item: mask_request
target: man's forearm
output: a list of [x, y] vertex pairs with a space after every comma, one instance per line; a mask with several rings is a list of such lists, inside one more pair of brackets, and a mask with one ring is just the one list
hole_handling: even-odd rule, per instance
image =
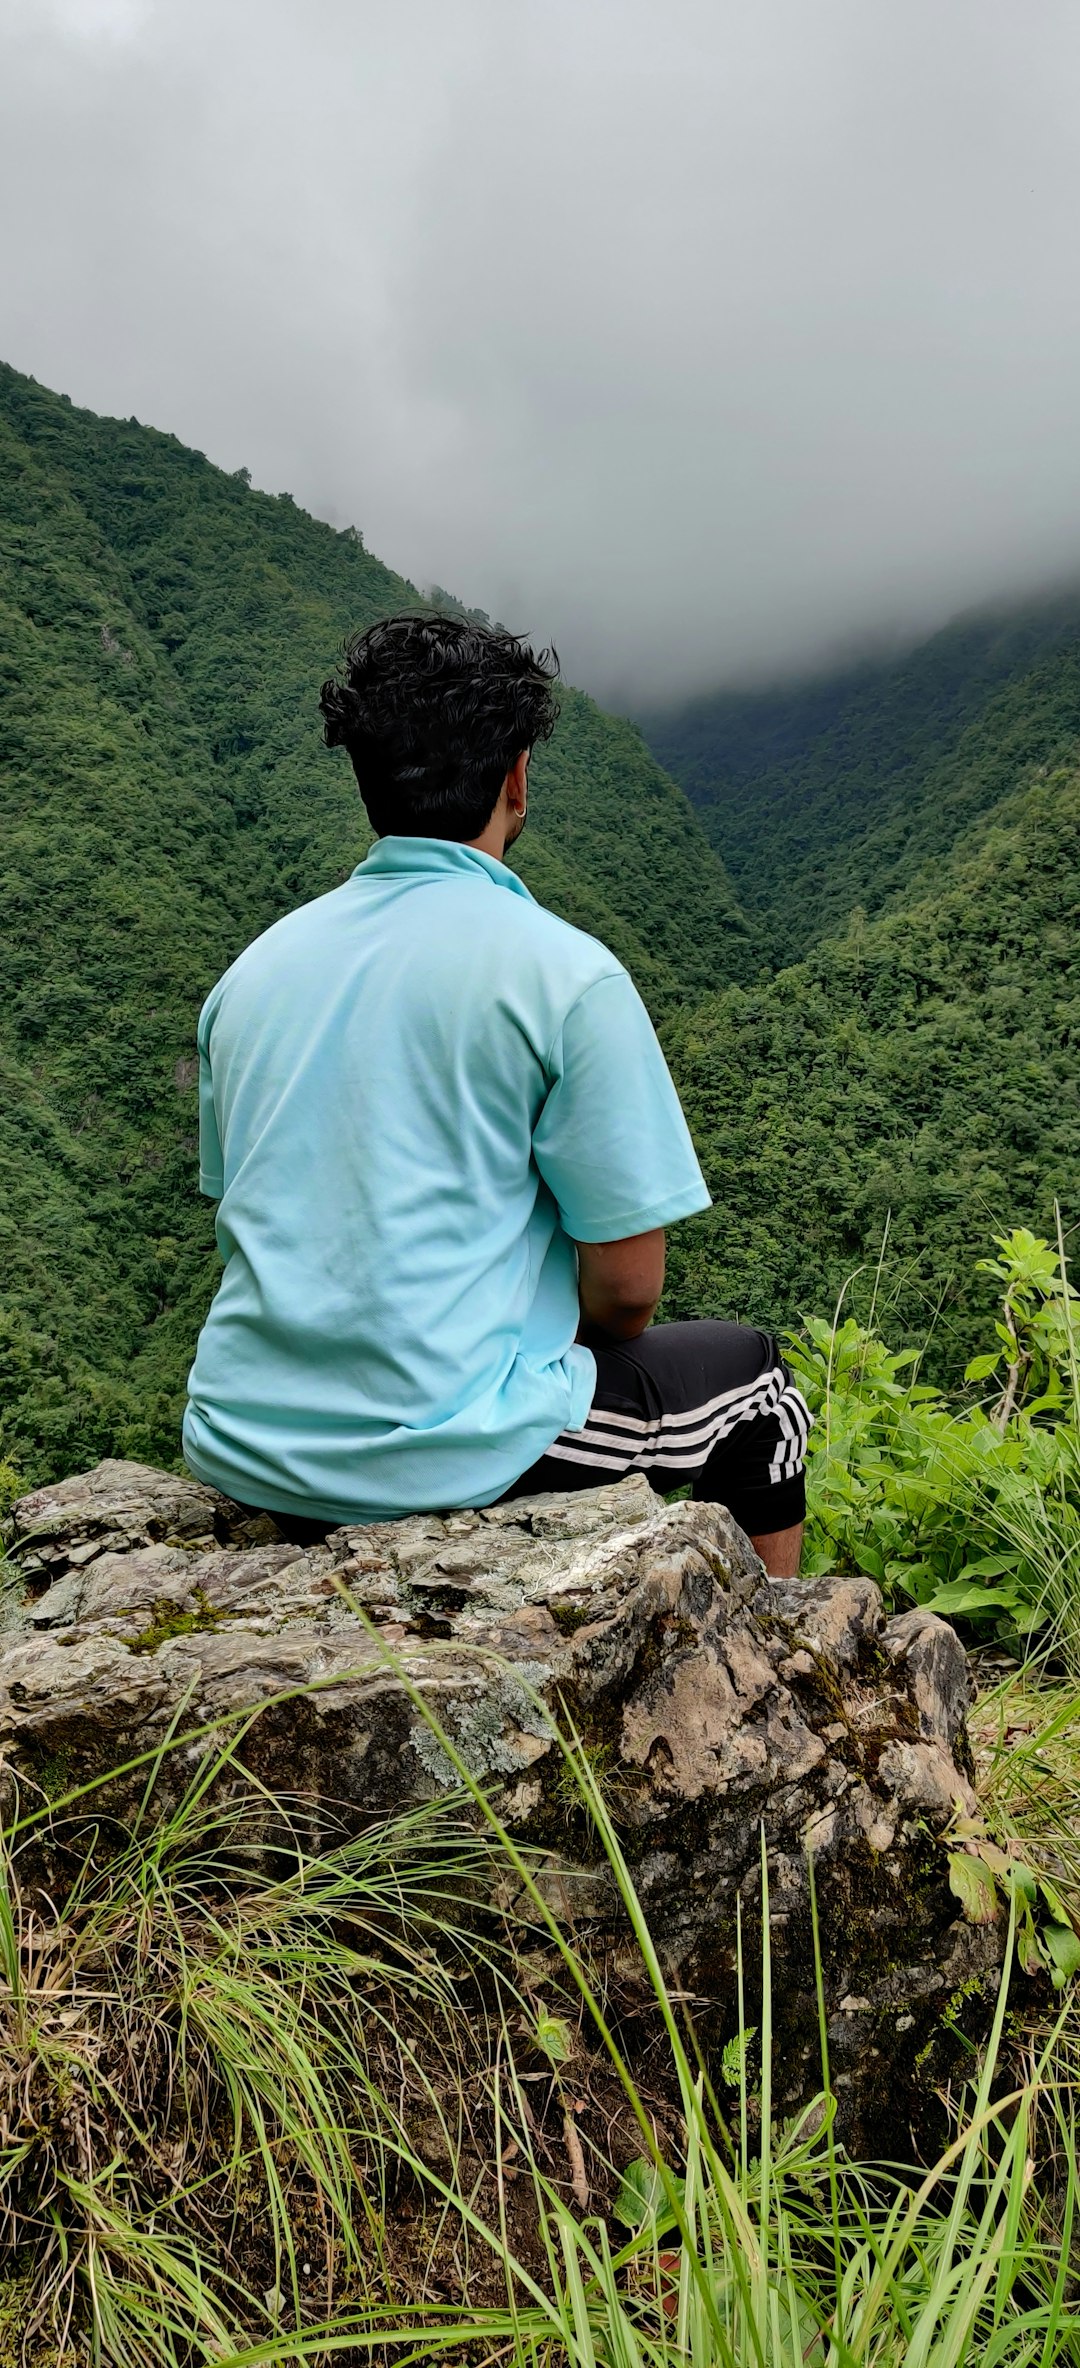
[[664, 1262], [664, 1232], [659, 1230], [609, 1243], [577, 1244], [580, 1321], [577, 1338], [586, 1345], [594, 1345], [594, 1334], [599, 1342], [635, 1339], [646, 1329], [656, 1311], [663, 1284]]

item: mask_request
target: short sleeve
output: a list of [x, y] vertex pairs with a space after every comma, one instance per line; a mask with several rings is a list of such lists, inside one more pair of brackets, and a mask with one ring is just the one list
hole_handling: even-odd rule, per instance
[[223, 1158], [213, 1094], [211, 1070], [207, 1049], [200, 1030], [199, 1055], [199, 1139], [200, 1191], [208, 1197], [220, 1199], [224, 1191]]
[[552, 1083], [532, 1136], [535, 1161], [557, 1204], [565, 1232], [580, 1242], [614, 1241], [667, 1225], [711, 1205], [675, 1088], [649, 1017], [627, 974], [619, 970], [596, 981], [579, 996], [567, 1015], [548, 1059]]

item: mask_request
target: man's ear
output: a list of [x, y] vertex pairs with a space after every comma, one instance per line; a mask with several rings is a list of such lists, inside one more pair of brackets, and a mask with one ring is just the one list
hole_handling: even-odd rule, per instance
[[508, 804], [513, 811], [524, 815], [527, 804], [530, 749], [525, 749], [517, 757], [507, 773], [504, 786]]

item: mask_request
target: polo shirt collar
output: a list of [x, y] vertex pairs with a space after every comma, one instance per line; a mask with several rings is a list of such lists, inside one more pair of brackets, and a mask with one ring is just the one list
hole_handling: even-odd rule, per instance
[[482, 871], [495, 884], [531, 901], [535, 901], [525, 883], [502, 862], [483, 851], [456, 841], [416, 836], [391, 834], [376, 841], [353, 873], [354, 878], [375, 876], [466, 877]]

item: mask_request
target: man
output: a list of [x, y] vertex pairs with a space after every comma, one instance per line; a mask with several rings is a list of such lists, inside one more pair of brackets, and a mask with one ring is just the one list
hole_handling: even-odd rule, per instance
[[201, 1189], [219, 1200], [217, 1237], [225, 1268], [190, 1374], [183, 1447], [193, 1473], [244, 1503], [270, 1510], [297, 1537], [338, 1523], [490, 1503], [508, 1494], [594, 1485], [632, 1471], [728, 1505], [776, 1576], [797, 1571], [804, 1505], [802, 1465], [809, 1418], [768, 1334], [711, 1320], [649, 1328], [663, 1286], [664, 1228], [710, 1201], [655, 1033], [627, 974], [602, 945], [540, 908], [503, 859], [526, 823], [529, 751], [555, 728], [554, 657], [467, 621], [401, 616], [349, 642], [342, 678], [323, 685], [325, 741], [348, 751], [377, 842], [344, 886], [286, 916], [251, 945], [212, 991], [200, 1019]]

